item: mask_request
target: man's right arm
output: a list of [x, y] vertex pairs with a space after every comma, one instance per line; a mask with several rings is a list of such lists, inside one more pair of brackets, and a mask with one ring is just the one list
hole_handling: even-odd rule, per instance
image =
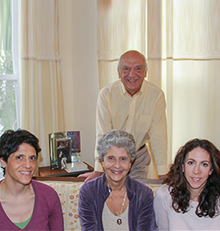
[[103, 173], [104, 172], [92, 171], [94, 172], [90, 172], [82, 174], [79, 175], [78, 178], [86, 178], [84, 181], [84, 183], [91, 180], [96, 178], [102, 175]]

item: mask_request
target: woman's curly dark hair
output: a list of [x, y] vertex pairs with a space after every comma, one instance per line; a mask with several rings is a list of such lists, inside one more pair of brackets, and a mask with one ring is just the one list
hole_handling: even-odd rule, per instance
[[11, 154], [17, 151], [22, 143], [25, 143], [30, 145], [35, 149], [37, 157], [41, 149], [39, 145], [39, 141], [37, 137], [28, 131], [19, 129], [15, 131], [13, 130], [8, 130], [3, 133], [0, 139], [0, 158], [1, 158], [6, 162]]
[[175, 211], [184, 213], [188, 211], [190, 199], [190, 192], [188, 188], [188, 183], [186, 179], [183, 171], [183, 167], [187, 153], [198, 147], [203, 149], [208, 152], [210, 156], [211, 166], [212, 172], [207, 181], [205, 187], [199, 197], [199, 203], [196, 210], [196, 213], [198, 217], [206, 216], [213, 217], [219, 214], [219, 210], [218, 208], [219, 204], [220, 192], [220, 152], [210, 141], [203, 139], [194, 139], [189, 141], [183, 146], [179, 149], [176, 155], [174, 162], [171, 166], [166, 178], [164, 181], [169, 187], [170, 192], [172, 199], [172, 206]]

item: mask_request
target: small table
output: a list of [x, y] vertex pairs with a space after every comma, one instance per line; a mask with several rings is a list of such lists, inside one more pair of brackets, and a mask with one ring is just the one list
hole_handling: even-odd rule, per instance
[[62, 169], [51, 169], [51, 167], [49, 166], [43, 167], [39, 167], [39, 176], [42, 177], [76, 177], [81, 174], [88, 172], [92, 172], [94, 169], [94, 168], [85, 162], [82, 163], [84, 163], [88, 166], [88, 170], [79, 171], [73, 172], [67, 172], [66, 170]]

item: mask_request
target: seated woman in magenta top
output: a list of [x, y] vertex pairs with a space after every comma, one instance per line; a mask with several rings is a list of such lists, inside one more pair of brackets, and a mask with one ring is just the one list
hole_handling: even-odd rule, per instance
[[61, 206], [59, 198], [55, 190], [52, 188], [42, 183], [32, 180], [32, 177], [36, 169], [38, 154], [41, 150], [38, 143], [38, 139], [31, 133], [25, 130], [16, 130], [18, 131], [8, 130], [0, 137], [0, 160], [2, 168], [4, 168], [5, 178], [0, 183], [0, 230], [42, 230], [40, 231], [49, 230], [56, 230], [63, 231], [63, 218]]
[[154, 207], [156, 215], [156, 220], [159, 230], [220, 230], [220, 181], [220, 152], [209, 140], [194, 139], [189, 141], [182, 147], [179, 150], [164, 182], [165, 184], [156, 191], [154, 202]]
[[105, 171], [103, 175], [93, 180], [87, 182], [82, 185], [79, 195], [79, 214], [82, 230], [93, 230], [91, 231], [102, 230], [137, 230], [152, 231], [156, 230], [155, 216], [153, 208], [153, 192], [149, 187], [140, 182], [131, 178], [127, 175], [130, 169], [132, 161], [134, 158], [136, 153], [135, 142], [133, 136], [126, 132], [118, 130], [112, 130], [104, 135], [99, 141], [98, 144], [97, 149]]

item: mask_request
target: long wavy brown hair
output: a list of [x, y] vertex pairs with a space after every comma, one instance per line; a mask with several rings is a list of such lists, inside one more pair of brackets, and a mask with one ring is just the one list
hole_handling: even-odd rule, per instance
[[190, 192], [188, 188], [188, 181], [186, 180], [184, 172], [182, 170], [182, 166], [184, 165], [186, 156], [189, 152], [198, 147], [203, 149], [208, 152], [210, 156], [212, 173], [209, 177], [204, 188], [199, 197], [199, 203], [196, 210], [196, 214], [200, 217], [205, 216], [213, 217], [219, 214], [220, 188], [220, 152], [210, 141], [203, 139], [194, 139], [189, 141], [183, 146], [179, 149], [176, 155], [174, 162], [171, 166], [166, 178], [164, 181], [169, 187], [170, 194], [172, 198], [172, 206], [175, 211], [179, 213], [185, 213], [188, 211], [190, 199]]

